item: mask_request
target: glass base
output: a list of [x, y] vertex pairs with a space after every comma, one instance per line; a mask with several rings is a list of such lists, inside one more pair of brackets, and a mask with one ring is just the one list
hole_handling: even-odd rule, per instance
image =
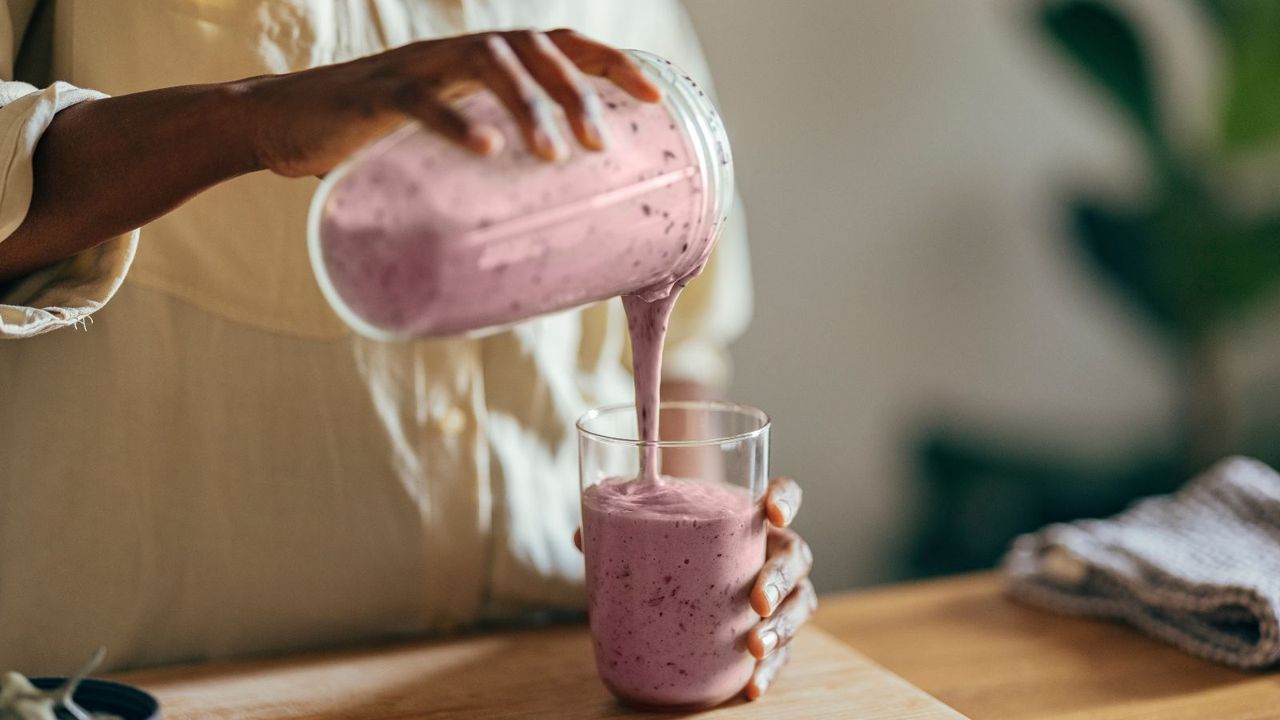
[[674, 713], [703, 711], [720, 706], [741, 697], [741, 691], [736, 691], [725, 696], [712, 698], [704, 701], [676, 704], [661, 704], [635, 699], [617, 691], [606, 682], [606, 687], [621, 704], [631, 709], [652, 712]]

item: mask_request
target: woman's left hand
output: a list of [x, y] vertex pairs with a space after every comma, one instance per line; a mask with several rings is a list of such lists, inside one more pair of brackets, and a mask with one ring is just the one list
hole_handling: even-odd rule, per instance
[[765, 565], [758, 576], [750, 597], [752, 607], [763, 619], [747, 634], [747, 648], [758, 661], [751, 679], [743, 692], [748, 701], [760, 697], [772, 684], [790, 656], [789, 642], [818, 606], [816, 592], [808, 577], [813, 563], [812, 553], [806, 542], [788, 526], [801, 506], [802, 493], [798, 483], [788, 478], [779, 478], [772, 481], [765, 498], [765, 509], [769, 524]]

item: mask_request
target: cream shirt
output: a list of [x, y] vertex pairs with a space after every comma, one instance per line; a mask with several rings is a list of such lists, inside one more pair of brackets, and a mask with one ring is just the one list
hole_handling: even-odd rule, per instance
[[[315, 182], [256, 174], [222, 184], [143, 229], [9, 285], [0, 297], [0, 355], [0, 666], [37, 674], [67, 672], [97, 644], [107, 645], [113, 668], [293, 648], [429, 631], [534, 606], [578, 606], [582, 566], [570, 538], [578, 519], [574, 418], [589, 406], [631, 399], [625, 324], [616, 301], [529, 322], [495, 336], [400, 344], [375, 343], [352, 335], [325, 305], [307, 264], [303, 223]], [[705, 82], [707, 72], [691, 27], [677, 0], [113, 0], [9, 0], [0, 31], [0, 239], [19, 225], [30, 201], [32, 151], [56, 111], [87, 99], [173, 85], [289, 71], [348, 59], [416, 40], [494, 28], [570, 26], [617, 46], [646, 48], [677, 61]], [[689, 287], [677, 309], [668, 350], [667, 376], [716, 383], [726, 379], [725, 345], [746, 325], [751, 300], [741, 217], [733, 219], [707, 273]]]

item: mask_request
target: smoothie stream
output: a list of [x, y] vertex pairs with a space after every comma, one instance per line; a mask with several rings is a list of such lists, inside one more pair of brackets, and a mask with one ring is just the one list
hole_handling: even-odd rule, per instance
[[[326, 179], [312, 206], [310, 239], [313, 264], [324, 294], [343, 318], [361, 333], [384, 340], [443, 336], [494, 327], [622, 295], [632, 341], [639, 439], [657, 442], [660, 371], [668, 320], [682, 288], [704, 268], [732, 200], [732, 158], [718, 116], [703, 92], [669, 62], [639, 52], [636, 56], [662, 86], [666, 99], [660, 104], [639, 103], [605, 80], [591, 79], [604, 103], [609, 149], [601, 154], [576, 150], [565, 162], [544, 163], [516, 141], [483, 162], [429, 132], [410, 126], [380, 141]], [[763, 518], [751, 494], [710, 477], [687, 480], [661, 477], [658, 447], [643, 446], [639, 475], [598, 484], [584, 494], [584, 533], [591, 618], [601, 676], [616, 693], [635, 702], [658, 705], [700, 705], [718, 702], [744, 687], [752, 664], [742, 640], [754, 619], [746, 595], [764, 556]], [[481, 92], [459, 109], [469, 117], [514, 139], [520, 134], [509, 114], [491, 95]]]
[[659, 438], [659, 412], [662, 358], [668, 323], [676, 301], [688, 278], [683, 278], [679, 283], [669, 288], [665, 297], [651, 301], [639, 296], [624, 296], [622, 300], [627, 318], [632, 348], [632, 356], [638, 436], [645, 444], [642, 451], [640, 466], [640, 478], [650, 482], [659, 482], [658, 455], [656, 442]]
[[659, 408], [660, 368], [668, 320], [687, 277], [674, 284], [663, 298], [651, 300], [635, 296], [623, 297], [632, 344], [638, 438], [642, 440], [639, 476], [606, 480], [584, 490], [582, 506], [588, 606], [598, 672], [611, 691], [624, 701], [643, 706], [695, 708], [718, 704], [738, 693], [747, 683], [756, 662], [745, 649], [745, 635], [759, 618], [749, 606], [749, 592], [765, 558], [764, 514], [749, 489], [728, 484], [720, 478], [676, 478], [659, 474]]

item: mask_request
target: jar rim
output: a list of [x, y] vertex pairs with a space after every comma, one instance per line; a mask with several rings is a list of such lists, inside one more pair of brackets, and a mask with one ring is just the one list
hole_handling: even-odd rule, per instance
[[671, 61], [652, 52], [636, 49], [626, 49], [626, 53], [637, 61], [664, 90], [664, 102], [685, 125], [685, 132], [698, 158], [701, 169], [706, 208], [703, 220], [706, 232], [718, 235], [734, 202], [735, 178], [731, 145], [718, 111], [708, 94], [696, 84], [687, 72]]

